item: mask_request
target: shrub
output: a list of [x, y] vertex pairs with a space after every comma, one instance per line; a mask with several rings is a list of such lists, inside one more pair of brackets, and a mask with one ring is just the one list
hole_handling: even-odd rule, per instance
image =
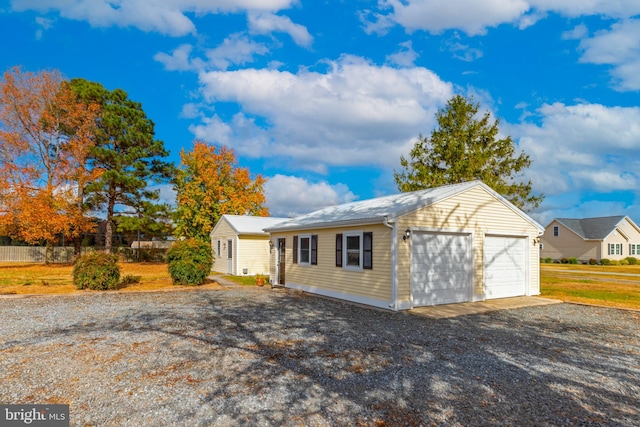
[[204, 283], [205, 279], [210, 275], [213, 261], [212, 251], [209, 243], [205, 241], [194, 239], [188, 239], [174, 243], [167, 253], [168, 266], [169, 272], [173, 280], [174, 284], [183, 285], [199, 285]]
[[140, 283], [142, 277], [140, 276], [131, 275], [127, 275], [122, 278], [121, 283], [120, 281], [121, 286], [125, 286], [127, 285]]
[[604, 265], [609, 265], [611, 264], [611, 260], [606, 258], [602, 258], [601, 260], [601, 264]]
[[567, 258], [561, 258], [561, 260], [560, 260], [562, 264], [566, 264], [569, 263], [569, 259]]
[[593, 258], [591, 258], [590, 260], [589, 258], [589, 263], [590, 265], [594, 265], [597, 264], [597, 260]]
[[638, 259], [634, 257], [627, 257], [626, 259], [629, 265], [637, 265], [638, 263]]
[[619, 260], [619, 265], [629, 265], [629, 263], [627, 259], [623, 259]]
[[77, 289], [106, 290], [113, 289], [117, 289], [120, 278], [120, 269], [117, 263], [118, 259], [116, 255], [97, 252], [91, 252], [77, 258], [74, 264], [73, 273], [73, 281]]
[[571, 264], [578, 264], [578, 262], [577, 258], [573, 257], [572, 257], [568, 259], [568, 263]]
[[610, 260], [610, 265], [620, 265], [620, 261], [616, 260]]
[[551, 257], [547, 257], [546, 259], [545, 257], [545, 263], [552, 263], [552, 259]]

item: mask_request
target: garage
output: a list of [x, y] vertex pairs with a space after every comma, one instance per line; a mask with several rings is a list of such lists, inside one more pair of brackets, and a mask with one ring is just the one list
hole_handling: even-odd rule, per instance
[[472, 246], [470, 234], [449, 233], [414, 231], [411, 237], [411, 276], [410, 283], [413, 307], [463, 302], [469, 301], [472, 287]]
[[486, 236], [484, 242], [485, 262], [484, 260], [485, 280], [485, 298], [490, 299], [512, 297], [526, 295], [527, 271], [527, 260], [526, 245], [527, 239], [523, 237], [495, 236]]

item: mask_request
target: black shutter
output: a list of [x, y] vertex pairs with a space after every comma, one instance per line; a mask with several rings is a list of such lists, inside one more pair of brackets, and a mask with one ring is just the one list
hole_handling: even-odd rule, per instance
[[298, 236], [296, 235], [297, 236], [293, 236], [293, 263], [296, 264], [298, 263]]
[[317, 251], [318, 235], [312, 235], [311, 238], [311, 264], [313, 265], [317, 265]]
[[363, 235], [363, 269], [372, 269], [372, 232], [364, 232]]
[[343, 239], [342, 240], [343, 235], [341, 234], [336, 234], [336, 267], [342, 267], [343, 253], [342, 247]]

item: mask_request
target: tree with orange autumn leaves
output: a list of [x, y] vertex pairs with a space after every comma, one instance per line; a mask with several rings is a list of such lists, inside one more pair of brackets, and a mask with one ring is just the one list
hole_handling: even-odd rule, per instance
[[259, 174], [252, 180], [248, 169], [238, 167], [235, 155], [232, 149], [214, 146], [202, 141], [195, 140], [192, 152], [181, 151], [181, 165], [174, 180], [174, 188], [177, 194], [176, 199], [175, 233], [177, 237], [195, 238], [208, 241], [210, 233], [221, 216], [226, 214], [269, 216], [268, 209], [263, 206], [265, 199], [263, 187], [266, 180]]
[[[95, 223], [85, 212], [83, 189], [88, 182], [97, 178], [102, 172], [98, 169], [89, 170], [86, 166], [90, 150], [94, 143], [96, 120], [99, 114], [99, 105], [79, 103], [67, 83], [57, 71], [43, 71], [38, 73], [24, 72], [18, 66], [5, 73], [0, 84], [0, 229], [3, 233], [31, 244], [44, 243], [51, 249], [60, 234], [78, 240], [83, 233], [92, 232], [95, 228]], [[48, 259], [53, 251], [48, 251]]]

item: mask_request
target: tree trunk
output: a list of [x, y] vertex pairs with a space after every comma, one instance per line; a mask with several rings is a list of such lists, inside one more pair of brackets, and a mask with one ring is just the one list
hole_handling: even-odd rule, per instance
[[45, 254], [45, 264], [49, 264], [52, 263], [53, 259], [54, 251], [54, 247], [52, 242], [48, 242], [46, 243]]

